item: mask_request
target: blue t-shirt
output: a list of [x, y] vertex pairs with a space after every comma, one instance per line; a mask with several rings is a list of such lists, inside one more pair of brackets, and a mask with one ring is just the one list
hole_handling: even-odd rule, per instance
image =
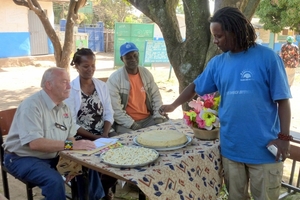
[[219, 107], [220, 127], [221, 154], [225, 157], [233, 161], [251, 164], [257, 164], [274, 163], [276, 158], [268, 151], [266, 147], [269, 142], [277, 138], [277, 135], [280, 131], [280, 127], [276, 100], [286, 99], [291, 98], [291, 95], [283, 63], [280, 57], [272, 50], [266, 47], [259, 45], [242, 52], [236, 53], [229, 52], [216, 56], [211, 59], [203, 73], [194, 80], [196, 93], [201, 95], [219, 91], [221, 96], [221, 102]]

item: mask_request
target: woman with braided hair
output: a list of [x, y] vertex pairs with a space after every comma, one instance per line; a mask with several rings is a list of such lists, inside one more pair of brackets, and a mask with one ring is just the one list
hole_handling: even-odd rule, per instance
[[[208, 94], [219, 91], [221, 98], [219, 109], [220, 127], [220, 143], [225, 184], [229, 194], [229, 200], [244, 200], [249, 199], [248, 186], [250, 186], [251, 195], [256, 200], [274, 200], [279, 198], [283, 169], [283, 161], [289, 156], [289, 142], [292, 138], [289, 133], [291, 114], [289, 99], [291, 95], [283, 63], [280, 57], [271, 49], [255, 43], [256, 36], [254, 28], [249, 21], [237, 8], [225, 7], [216, 12], [210, 19], [210, 30], [213, 37], [213, 41], [223, 53], [212, 58], [208, 63], [205, 69], [180, 95], [172, 104], [161, 106], [161, 114], [172, 112], [175, 108], [194, 97], [196, 93], [200, 95]], [[266, 149], [271, 145], [275, 145], [278, 150], [276, 157]], [[279, 160], [280, 154], [283, 159]]]
[[[80, 75], [71, 82], [71, 90], [69, 98], [65, 100], [71, 111], [73, 118], [77, 125], [77, 133], [75, 136], [76, 140], [85, 139], [94, 140], [103, 137], [111, 137], [116, 135], [116, 133], [112, 127], [114, 121], [113, 116], [113, 111], [110, 99], [109, 91], [105, 83], [93, 77], [96, 67], [95, 65], [96, 57], [92, 50], [88, 48], [81, 48], [76, 51], [71, 62], [71, 66], [74, 66]], [[100, 174], [103, 187], [106, 195], [104, 199], [112, 199], [112, 193], [109, 189], [116, 184], [116, 179], [106, 175]]]
[[113, 110], [111, 104], [109, 92], [107, 87], [105, 83], [93, 77], [96, 68], [95, 65], [96, 58], [94, 54], [91, 49], [85, 48], [81, 48], [75, 53], [71, 62], [71, 66], [75, 67], [79, 74], [80, 75], [71, 82], [71, 90], [70, 97], [66, 101], [72, 112], [72, 116], [77, 123], [77, 132], [76, 139], [81, 139], [83, 138], [93, 140], [97, 139], [101, 137], [109, 137], [115, 135], [114, 129], [112, 129], [112, 125], [114, 121], [113, 116]]

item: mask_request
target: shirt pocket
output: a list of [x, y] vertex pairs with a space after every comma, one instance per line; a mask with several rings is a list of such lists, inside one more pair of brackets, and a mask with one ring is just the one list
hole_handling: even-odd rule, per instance
[[269, 172], [269, 190], [276, 189], [277, 189], [281, 186], [281, 182], [283, 171], [278, 169], [271, 169]]
[[55, 128], [50, 128], [46, 130], [44, 130], [44, 135], [45, 133], [44, 137], [47, 139], [58, 140], [62, 141], [66, 140], [66, 139], [68, 135], [68, 128], [70, 127], [67, 127], [67, 130], [61, 130], [60, 128], [54, 127]]

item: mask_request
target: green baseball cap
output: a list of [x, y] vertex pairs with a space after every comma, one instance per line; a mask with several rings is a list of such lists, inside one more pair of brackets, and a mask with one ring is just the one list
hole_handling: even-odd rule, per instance
[[288, 43], [293, 43], [294, 39], [292, 36], [288, 36], [286, 40]]

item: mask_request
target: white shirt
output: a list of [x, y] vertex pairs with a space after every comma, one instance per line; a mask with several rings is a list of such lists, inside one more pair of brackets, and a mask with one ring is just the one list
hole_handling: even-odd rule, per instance
[[[93, 82], [95, 86], [96, 90], [104, 109], [103, 114], [104, 121], [108, 121], [112, 124], [113, 124], [114, 120], [113, 116], [114, 112], [112, 108], [110, 96], [108, 88], [106, 85], [106, 83], [95, 78], [92, 78]], [[76, 122], [77, 114], [80, 108], [81, 102], [81, 93], [80, 80], [79, 75], [78, 77], [74, 79], [71, 83], [71, 90], [69, 98], [65, 100], [66, 105], [67, 104], [71, 111], [73, 120]], [[79, 124], [78, 126], [77, 124], [77, 131], [80, 127]]]

